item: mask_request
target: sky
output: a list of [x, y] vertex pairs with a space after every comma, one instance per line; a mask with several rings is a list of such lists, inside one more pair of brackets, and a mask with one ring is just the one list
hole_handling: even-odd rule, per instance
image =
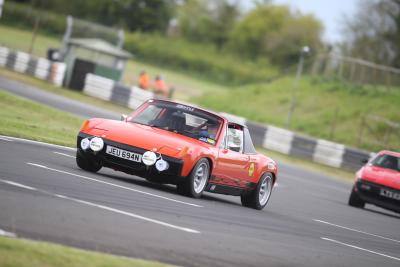
[[[324, 32], [323, 39], [328, 42], [333, 43], [338, 42], [343, 40], [342, 31], [343, 20], [343, 16], [351, 17], [356, 12], [358, 0], [273, 0], [273, 3], [278, 4], [284, 4], [288, 5], [295, 10], [299, 10], [303, 13], [310, 13], [314, 14], [317, 18], [323, 22], [325, 30]], [[251, 5], [252, 0], [242, 0], [242, 4], [247, 8]]]

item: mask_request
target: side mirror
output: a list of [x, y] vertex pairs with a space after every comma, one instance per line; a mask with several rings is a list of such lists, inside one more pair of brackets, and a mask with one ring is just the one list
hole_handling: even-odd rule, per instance
[[128, 116], [126, 114], [122, 114], [120, 118], [121, 121], [126, 121]]
[[368, 159], [363, 159], [362, 158], [361, 163], [365, 164], [368, 163]]

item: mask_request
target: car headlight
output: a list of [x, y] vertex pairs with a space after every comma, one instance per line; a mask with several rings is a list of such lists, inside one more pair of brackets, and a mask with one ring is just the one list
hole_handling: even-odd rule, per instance
[[149, 151], [145, 152], [142, 156], [142, 161], [145, 165], [150, 166], [154, 165], [155, 164], [157, 159], [157, 155], [153, 152], [152, 151]]
[[104, 143], [103, 139], [98, 137], [95, 137], [90, 140], [90, 146], [91, 150], [94, 150], [92, 151], [97, 152], [103, 149], [104, 145]]
[[170, 167], [169, 166], [168, 162], [162, 159], [161, 159], [157, 161], [155, 166], [157, 170], [161, 172], [166, 170]]
[[87, 150], [89, 148], [90, 144], [90, 140], [87, 138], [83, 138], [85, 139], [82, 139], [80, 144], [82, 149], [85, 150]]

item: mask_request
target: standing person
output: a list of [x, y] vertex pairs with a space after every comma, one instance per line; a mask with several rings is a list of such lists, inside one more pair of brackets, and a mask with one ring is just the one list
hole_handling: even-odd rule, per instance
[[156, 94], [160, 94], [166, 97], [168, 97], [168, 88], [165, 82], [160, 75], [157, 75], [155, 79], [155, 83], [154, 88], [155, 86], [154, 90]]
[[150, 80], [149, 75], [145, 72], [147, 71], [142, 70], [139, 77], [139, 84], [138, 84], [141, 89], [148, 90], [150, 85]]

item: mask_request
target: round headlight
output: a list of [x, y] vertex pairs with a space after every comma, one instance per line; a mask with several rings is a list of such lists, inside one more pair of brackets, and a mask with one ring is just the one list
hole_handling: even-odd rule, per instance
[[98, 137], [95, 137], [90, 140], [90, 147], [94, 152], [98, 152], [98, 151], [102, 150], [103, 146], [104, 148], [104, 143], [103, 139]]
[[168, 162], [162, 159], [161, 159], [157, 161], [155, 166], [157, 170], [161, 172], [162, 171], [163, 171], [167, 170], [169, 166]]
[[145, 152], [142, 156], [142, 160], [145, 165], [150, 166], [154, 165], [155, 164], [157, 159], [157, 155], [153, 152], [152, 151], [149, 151]]
[[90, 142], [88, 138], [83, 138], [85, 139], [82, 139], [80, 144], [82, 149], [85, 150], [87, 150], [89, 148], [90, 144]]

